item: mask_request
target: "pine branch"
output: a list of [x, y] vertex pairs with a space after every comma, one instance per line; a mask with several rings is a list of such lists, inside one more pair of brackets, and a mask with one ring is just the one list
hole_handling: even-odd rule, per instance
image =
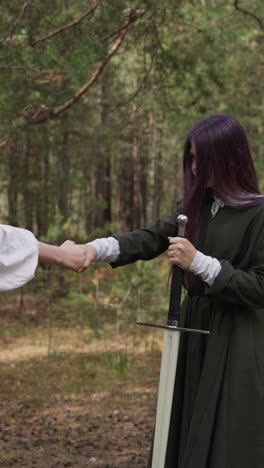
[[5, 39], [4, 43], [5, 42], [11, 39], [15, 31], [17, 26], [23, 18], [25, 11], [30, 4], [31, 2], [31, 0], [26, 0], [22, 7], [20, 12], [16, 20], [15, 21], [13, 26], [10, 32]]
[[8, 142], [10, 138], [10, 135], [5, 135], [5, 136], [1, 138], [3, 139], [0, 139], [0, 148], [1, 148], [5, 147]]
[[44, 42], [57, 35], [81, 23], [84, 19], [93, 14], [98, 7], [99, 7], [99, 3], [95, 2], [94, 6], [84, 13], [82, 16], [68, 24], [63, 26], [43, 37], [30, 42], [22, 46], [22, 48], [33, 47], [34, 47], [38, 44]]
[[138, 13], [132, 11], [129, 17], [120, 29], [120, 33], [117, 39], [109, 50], [105, 57], [100, 63], [88, 82], [87, 82], [74, 94], [72, 98], [67, 101], [62, 105], [54, 108], [49, 109], [44, 106], [37, 111], [29, 120], [29, 124], [38, 124], [51, 119], [55, 118], [59, 115], [67, 110], [80, 100], [83, 95], [88, 91], [97, 80], [102, 73], [106, 66], [110, 60], [116, 53], [122, 44], [127, 34], [130, 30], [133, 24], [146, 13], [147, 9], [145, 9]]
[[25, 69], [28, 70], [33, 68], [37, 68], [38, 67], [30, 66], [31, 67], [27, 66], [23, 66], [7, 65], [0, 65], [0, 69], [13, 70]]
[[241, 12], [257, 21], [259, 25], [261, 30], [264, 31], [264, 24], [262, 20], [257, 16], [249, 11], [242, 8], [238, 5], [238, 0], [234, 0], [234, 6], [236, 10]]

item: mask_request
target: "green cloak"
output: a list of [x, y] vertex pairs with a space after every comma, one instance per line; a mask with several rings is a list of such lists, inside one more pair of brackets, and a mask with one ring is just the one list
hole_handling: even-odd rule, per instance
[[[165, 468], [264, 468], [264, 206], [260, 205], [248, 208], [234, 208], [222, 207], [213, 219], [210, 212], [212, 200], [208, 200], [202, 215], [198, 249], [205, 254], [216, 258], [220, 261], [222, 269], [210, 288], [198, 277], [191, 274], [189, 292], [182, 305], [185, 327], [209, 330], [211, 335], [182, 334], [180, 344], [166, 461]], [[139, 259], [150, 260], [168, 249], [168, 237], [177, 235], [177, 214], [164, 218], [160, 218], [148, 228], [114, 235], [120, 244], [121, 255], [113, 267], [128, 264]]]

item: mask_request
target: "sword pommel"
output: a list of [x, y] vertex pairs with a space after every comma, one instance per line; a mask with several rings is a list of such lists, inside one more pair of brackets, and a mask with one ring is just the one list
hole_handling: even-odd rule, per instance
[[186, 225], [188, 221], [188, 217], [185, 215], [182, 214], [178, 216], [177, 219], [179, 225], [178, 230], [178, 237], [184, 237], [185, 235], [185, 231]]

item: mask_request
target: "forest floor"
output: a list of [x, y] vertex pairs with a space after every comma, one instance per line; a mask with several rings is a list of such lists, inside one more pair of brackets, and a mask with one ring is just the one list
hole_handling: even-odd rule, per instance
[[1, 375], [0, 386], [0, 467], [57, 468], [67, 467], [80, 468], [86, 467], [115, 468], [145, 468], [151, 442], [156, 403], [160, 361], [160, 339], [155, 342], [150, 334], [149, 339], [143, 338], [132, 346], [124, 332], [109, 331], [102, 339], [93, 339], [91, 330], [67, 328], [61, 324], [52, 324], [52, 342], [50, 330], [40, 322], [25, 318], [23, 314], [11, 314], [1, 305], [0, 358]]

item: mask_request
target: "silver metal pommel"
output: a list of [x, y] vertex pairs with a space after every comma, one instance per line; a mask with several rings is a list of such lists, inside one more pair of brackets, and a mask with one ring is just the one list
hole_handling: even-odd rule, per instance
[[179, 225], [178, 234], [179, 237], [184, 237], [185, 235], [185, 231], [186, 225], [188, 221], [188, 217], [186, 215], [182, 214], [178, 216], [177, 219]]

